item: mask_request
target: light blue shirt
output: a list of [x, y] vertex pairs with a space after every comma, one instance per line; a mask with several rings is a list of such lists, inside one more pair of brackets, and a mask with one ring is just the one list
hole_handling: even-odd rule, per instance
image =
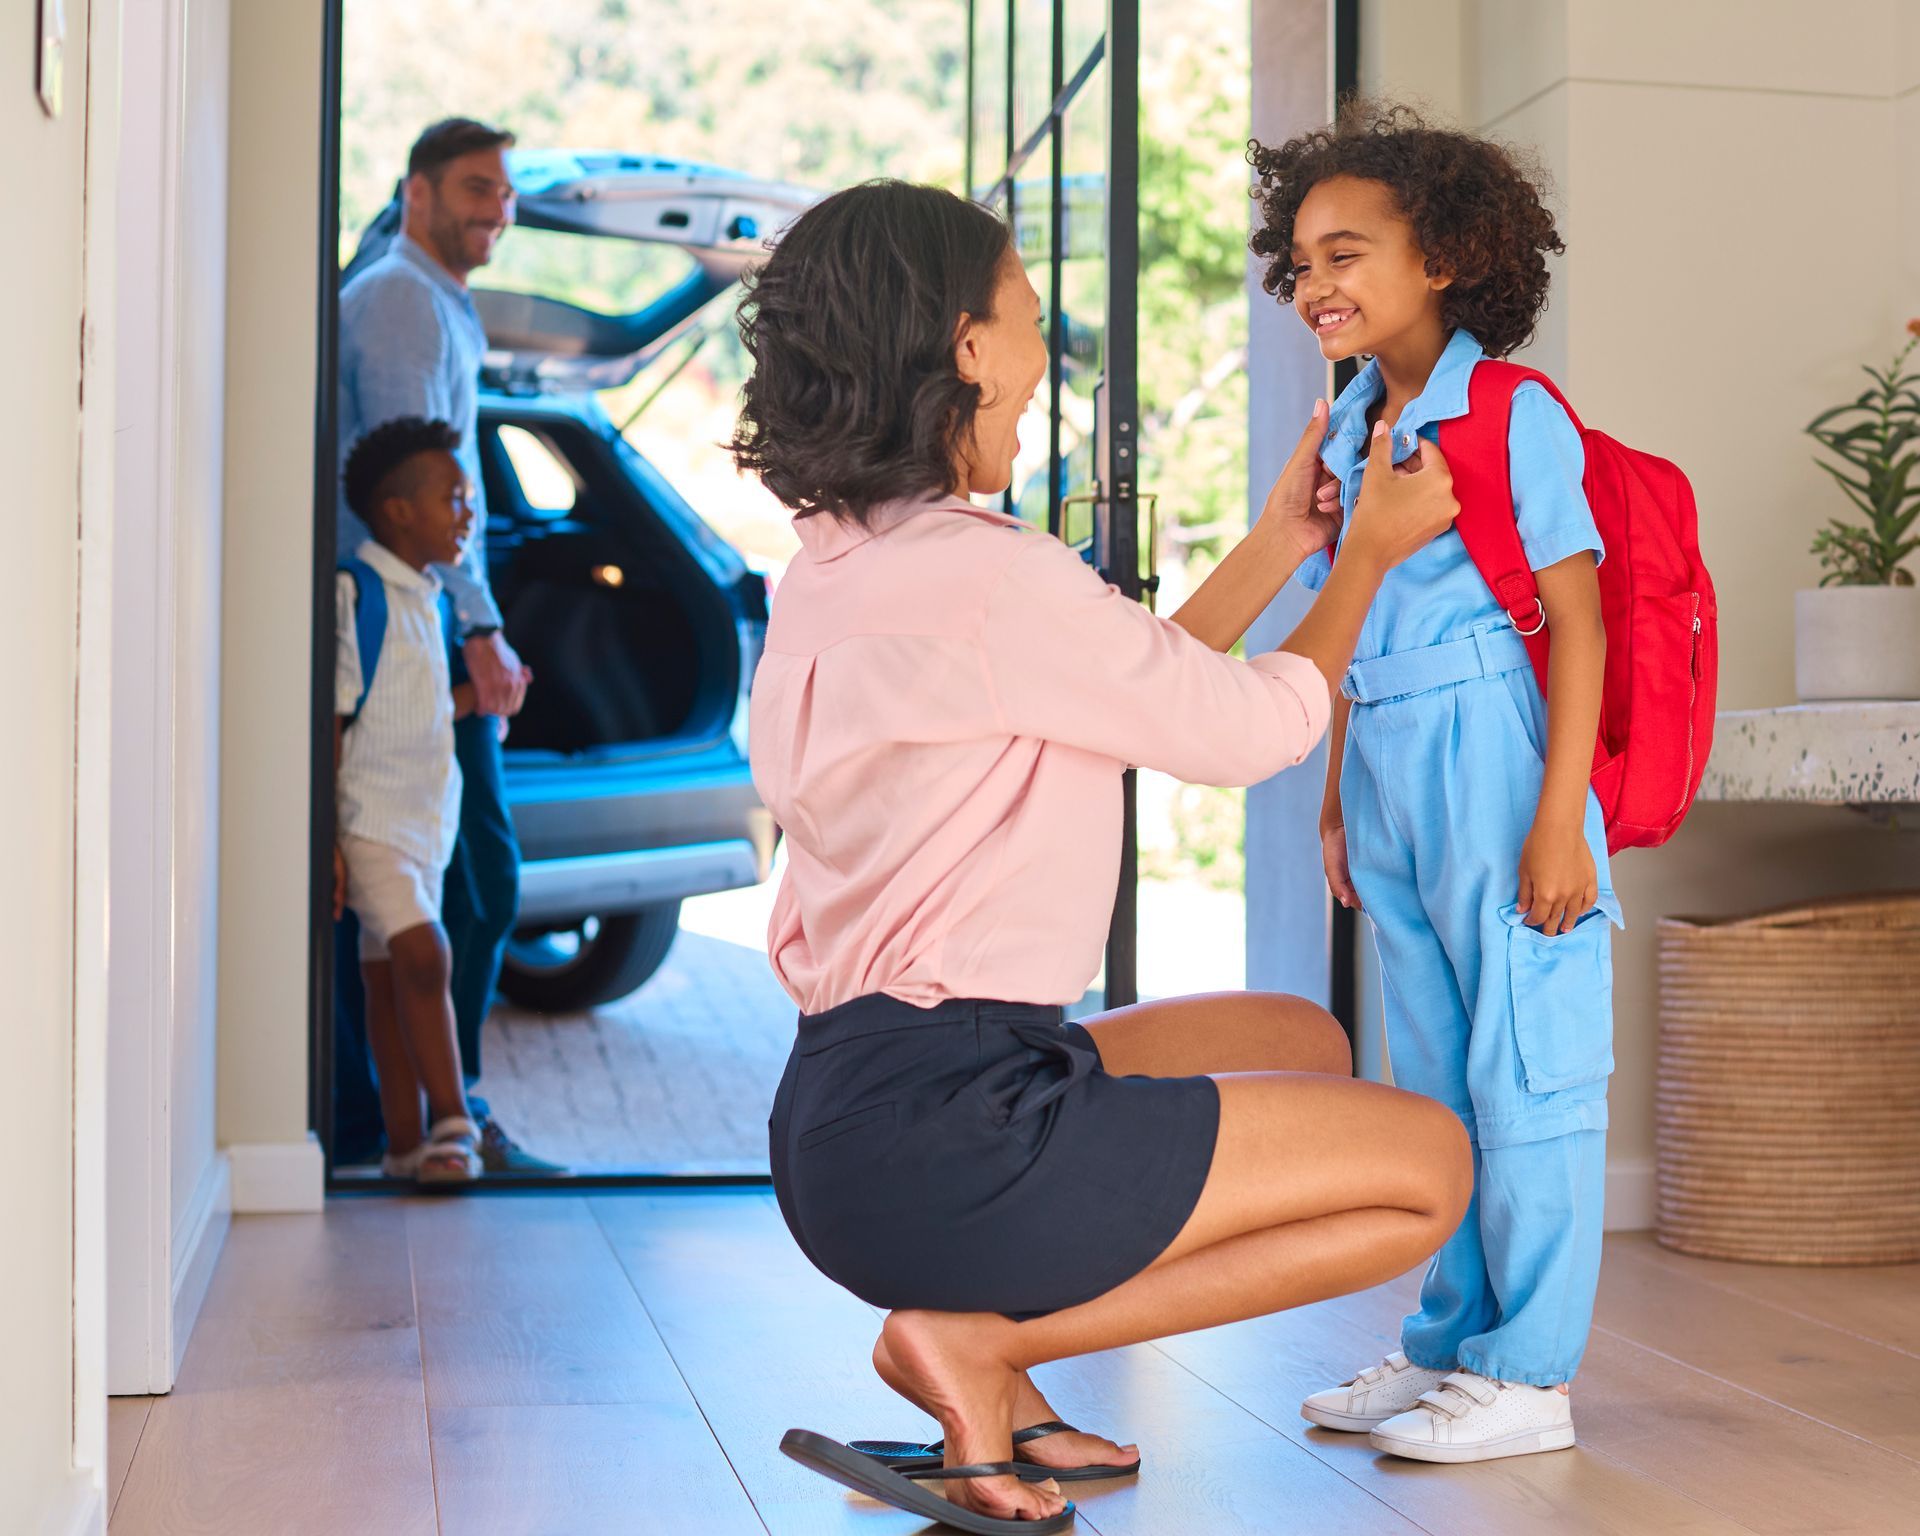
[[[367, 431], [399, 416], [445, 420], [462, 434], [456, 456], [472, 484], [473, 529], [459, 566], [435, 567], [453, 603], [459, 634], [503, 622], [488, 581], [485, 547], [485, 506], [477, 437], [477, 397], [487, 338], [468, 290], [403, 233], [385, 254], [352, 280], [341, 293], [339, 327], [339, 439], [343, 465], [354, 443]], [[371, 537], [364, 523], [346, 506], [343, 495], [339, 508], [338, 550], [352, 552]]]
[[[1539, 571], [1585, 549], [1602, 558], [1603, 546], [1583, 489], [1584, 453], [1580, 438], [1565, 410], [1538, 384], [1528, 381], [1515, 392], [1509, 434], [1510, 477], [1516, 521], [1530, 567]], [[1387, 574], [1364, 622], [1354, 659], [1364, 660], [1468, 637], [1475, 628], [1509, 623], [1455, 531], [1449, 529]], [[1486, 356], [1476, 339], [1463, 329], [1454, 331], [1420, 395], [1406, 405], [1393, 428], [1392, 458], [1398, 464], [1412, 453], [1416, 439], [1438, 440], [1438, 422], [1467, 414], [1471, 369]], [[1350, 523], [1365, 472], [1369, 429], [1366, 415], [1385, 392], [1377, 361], [1368, 363], [1333, 404], [1321, 460], [1341, 483], [1343, 512]], [[1311, 590], [1320, 590], [1331, 571], [1331, 560], [1324, 550], [1303, 563], [1295, 579]]]

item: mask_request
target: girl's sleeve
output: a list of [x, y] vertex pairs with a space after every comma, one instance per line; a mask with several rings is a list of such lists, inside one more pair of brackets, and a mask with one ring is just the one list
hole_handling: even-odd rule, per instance
[[997, 719], [1007, 733], [1058, 742], [1198, 783], [1233, 786], [1255, 783], [1303, 760], [1325, 732], [1330, 714], [1329, 689], [1319, 669], [1304, 657], [1277, 651], [1242, 661], [1214, 651], [1172, 622], [1150, 614], [1093, 573], [1071, 550], [1044, 534], [1017, 534], [1025, 545], [1009, 564], [989, 597], [980, 642]]
[[1583, 488], [1584, 452], [1580, 438], [1565, 410], [1539, 384], [1529, 381], [1514, 392], [1509, 435], [1510, 482], [1515, 518], [1530, 568], [1539, 571], [1582, 551], [1592, 551], [1598, 564], [1605, 551]]

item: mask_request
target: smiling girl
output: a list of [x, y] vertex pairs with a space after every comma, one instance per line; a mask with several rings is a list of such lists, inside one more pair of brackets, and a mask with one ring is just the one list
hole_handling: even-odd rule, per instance
[[[1585, 1350], [1598, 1274], [1611, 1025], [1610, 921], [1619, 922], [1602, 816], [1589, 784], [1607, 649], [1596, 569], [1603, 547], [1583, 491], [1582, 441], [1564, 409], [1536, 382], [1514, 392], [1507, 448], [1514, 515], [1552, 641], [1547, 707], [1523, 639], [1453, 530], [1442, 535], [1382, 580], [1336, 703], [1321, 828], [1327, 878], [1337, 900], [1369, 914], [1381, 957], [1387, 1039], [1395, 1083], [1440, 1100], [1462, 1119], [1474, 1148], [1475, 1198], [1461, 1225], [1433, 1262], [1397, 1353], [1302, 1405], [1306, 1418], [1327, 1428], [1370, 1433], [1376, 1448], [1420, 1460], [1468, 1461], [1570, 1447], [1575, 1441], [1566, 1389]], [[1292, 304], [1328, 359], [1370, 358], [1333, 407], [1323, 457], [1322, 508], [1350, 512], [1363, 486], [1370, 432], [1390, 429], [1396, 469], [1418, 465], [1445, 421], [1466, 415], [1474, 367], [1526, 344], [1548, 299], [1547, 255], [1564, 249], [1538, 189], [1511, 152], [1479, 138], [1430, 128], [1408, 109], [1359, 102], [1334, 125], [1252, 153], [1264, 223], [1252, 239], [1268, 291]], [[1306, 562], [1297, 579], [1317, 591], [1333, 569], [1326, 552]]]

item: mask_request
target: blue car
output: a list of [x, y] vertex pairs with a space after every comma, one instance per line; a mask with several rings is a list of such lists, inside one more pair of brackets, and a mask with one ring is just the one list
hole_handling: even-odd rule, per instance
[[[491, 346], [478, 413], [490, 576], [508, 636], [537, 679], [506, 743], [507, 794], [523, 855], [520, 916], [500, 985], [507, 998], [537, 1012], [570, 1012], [606, 1004], [638, 989], [665, 960], [686, 897], [757, 884], [768, 877], [777, 831], [749, 780], [747, 700], [767, 621], [767, 585], [620, 433], [595, 392], [623, 384], [687, 340], [702, 311], [729, 292], [814, 194], [708, 167], [631, 155], [521, 151], [508, 159], [519, 194], [519, 226], [503, 241], [501, 266], [475, 275], [516, 284], [473, 289]], [[539, 279], [584, 238], [597, 265], [589, 289], [634, 295], [633, 309], [606, 311], [538, 291]], [[383, 251], [401, 222], [397, 200], [367, 230], [346, 277]]]

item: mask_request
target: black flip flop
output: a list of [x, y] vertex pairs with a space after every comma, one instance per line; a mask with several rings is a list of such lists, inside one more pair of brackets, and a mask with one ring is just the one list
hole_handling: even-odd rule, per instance
[[[976, 1536], [1046, 1536], [1069, 1529], [1075, 1518], [1075, 1507], [1070, 1501], [1061, 1514], [1044, 1520], [1028, 1521], [986, 1516], [954, 1505], [891, 1471], [885, 1464], [815, 1432], [795, 1428], [784, 1434], [780, 1448], [789, 1458], [842, 1485], [904, 1511]], [[978, 1463], [943, 1470], [946, 1480], [1015, 1474], [1015, 1463]]]
[[[1140, 1472], [1140, 1459], [1128, 1464], [1092, 1464], [1066, 1468], [1047, 1467], [1018, 1455], [1021, 1445], [1057, 1433], [1079, 1433], [1075, 1427], [1062, 1421], [1049, 1421], [1016, 1431], [1012, 1437], [1018, 1474], [1024, 1481], [1088, 1481], [1131, 1476]], [[930, 1443], [871, 1440], [850, 1441], [850, 1449], [880, 1461], [908, 1478], [927, 1478], [943, 1466], [944, 1446], [942, 1440]]]

